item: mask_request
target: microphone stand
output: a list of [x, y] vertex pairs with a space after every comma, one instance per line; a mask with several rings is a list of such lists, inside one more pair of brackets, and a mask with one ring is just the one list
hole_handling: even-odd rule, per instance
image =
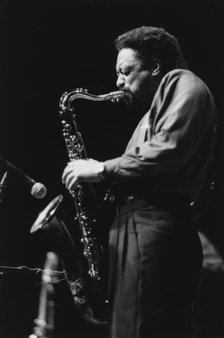
[[[37, 275], [39, 274], [43, 274], [45, 271], [45, 269], [37, 268], [30, 268], [26, 266], [17, 266], [19, 267], [11, 266], [0, 266], [0, 276], [2, 276], [6, 274], [6, 273], [15, 272], [24, 272], [33, 273]], [[65, 275], [64, 271], [59, 271], [55, 270], [51, 272], [53, 272], [55, 276], [60, 276], [65, 277]]]
[[6, 183], [8, 172], [6, 171], [3, 175], [3, 176], [0, 182], [0, 203], [2, 202], [4, 194], [4, 190], [5, 191], [7, 186]]

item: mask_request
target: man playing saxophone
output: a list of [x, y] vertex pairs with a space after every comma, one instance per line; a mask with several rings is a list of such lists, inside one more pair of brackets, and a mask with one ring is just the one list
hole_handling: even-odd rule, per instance
[[120, 157], [100, 162], [94, 159], [74, 159], [64, 169], [62, 180], [69, 190], [74, 189], [79, 183], [107, 181], [113, 185], [116, 208], [116, 213], [109, 231], [109, 337], [114, 338], [123, 338], [170, 337], [185, 337], [189, 332], [192, 313], [192, 307], [196, 293], [202, 261], [202, 253], [200, 241], [194, 223], [193, 206], [211, 183], [212, 163], [215, 142], [216, 118], [215, 104], [211, 93], [203, 81], [188, 69], [176, 38], [162, 28], [143, 26], [124, 33], [115, 40], [115, 45], [118, 52], [116, 66], [118, 89], [124, 92], [124, 99], [128, 106], [139, 113], [139, 122], [124, 152]]

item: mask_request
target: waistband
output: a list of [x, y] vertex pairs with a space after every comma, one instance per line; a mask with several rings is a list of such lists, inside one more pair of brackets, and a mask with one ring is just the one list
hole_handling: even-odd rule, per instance
[[133, 193], [126, 194], [120, 193], [121, 194], [116, 193], [115, 192], [113, 196], [115, 205], [119, 206], [130, 205], [135, 205], [139, 206], [146, 205], [151, 205], [157, 207], [159, 207], [165, 209], [170, 209], [170, 208], [174, 209], [178, 208], [179, 209], [186, 209], [190, 207], [190, 205], [186, 198], [183, 195], [174, 193], [152, 193], [151, 195], [147, 194], [142, 194], [133, 192]]

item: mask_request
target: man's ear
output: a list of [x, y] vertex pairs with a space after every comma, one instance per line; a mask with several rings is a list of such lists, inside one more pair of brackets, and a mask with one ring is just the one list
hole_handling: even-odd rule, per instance
[[160, 74], [161, 68], [161, 61], [159, 59], [155, 58], [156, 59], [153, 59], [152, 67], [152, 71], [151, 75], [154, 76], [158, 76]]

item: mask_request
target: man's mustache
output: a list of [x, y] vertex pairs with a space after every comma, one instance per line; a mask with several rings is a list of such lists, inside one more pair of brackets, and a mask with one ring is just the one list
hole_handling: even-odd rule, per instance
[[123, 90], [124, 96], [124, 101], [129, 101], [127, 102], [133, 101], [133, 95], [130, 91], [126, 90]]

